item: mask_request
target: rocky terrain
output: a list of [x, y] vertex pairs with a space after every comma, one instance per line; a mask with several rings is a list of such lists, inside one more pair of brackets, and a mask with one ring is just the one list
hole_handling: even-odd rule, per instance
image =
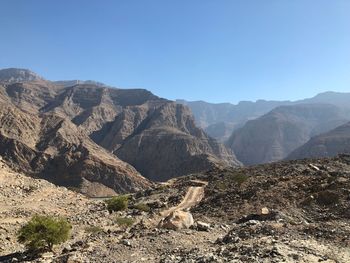
[[[55, 186], [45, 181], [27, 177], [12, 171], [7, 165], [1, 162], [0, 179], [0, 226], [0, 240], [2, 245], [0, 249], [0, 262], [16, 262], [24, 260], [35, 262], [342, 262], [350, 262], [349, 243], [350, 227], [349, 223], [350, 155], [342, 155], [331, 159], [314, 159], [275, 163], [236, 169], [217, 169], [184, 177], [177, 178], [131, 195], [128, 209], [120, 212], [108, 213], [103, 201], [90, 199], [61, 187]], [[66, 216], [73, 226], [71, 239], [64, 244], [55, 247], [53, 253], [46, 253], [35, 259], [24, 253], [23, 247], [16, 242], [15, 231], [35, 213], [41, 213]], [[131, 218], [133, 223], [126, 225], [120, 224], [120, 218]], [[137, 204], [146, 204], [149, 209], [139, 210]], [[188, 224], [194, 224], [190, 228], [178, 229]], [[187, 218], [190, 213], [183, 210], [190, 210], [191, 218]]]
[[0, 110], [1, 122], [0, 137], [1, 149], [0, 153], [8, 163], [26, 173], [38, 176], [60, 185], [76, 187], [87, 190], [94, 195], [103, 195], [115, 192], [130, 192], [148, 186], [149, 182], [140, 175], [152, 180], [163, 181], [173, 177], [206, 170], [218, 166], [229, 166], [240, 165], [231, 151], [205, 134], [201, 129], [196, 127], [191, 113], [187, 107], [158, 97], [146, 90], [138, 89], [127, 90], [108, 87], [102, 84], [91, 81], [69, 81], [51, 82], [28, 70], [18, 69], [0, 70]]
[[299, 104], [290, 106], [281, 106], [254, 120], [249, 121], [241, 128], [235, 131], [227, 142], [227, 146], [234, 150], [237, 157], [243, 164], [248, 165], [271, 162], [284, 159], [294, 150], [304, 144], [312, 137], [332, 129], [347, 122], [349, 118], [348, 110], [329, 104]]
[[46, 179], [56, 184], [78, 188], [88, 195], [99, 196], [113, 195], [117, 192], [128, 192], [149, 186], [151, 183], [144, 178], [130, 165], [120, 160], [97, 145], [81, 130], [68, 120], [53, 114], [44, 114], [39, 116], [25, 112], [15, 107], [1, 105], [0, 108], [0, 120], [1, 124], [0, 133], [0, 144], [1, 142], [0, 154], [6, 162], [15, 169], [21, 171], [26, 171], [26, 174]]
[[241, 127], [249, 120], [258, 118], [278, 106], [291, 104], [293, 102], [287, 101], [271, 101], [259, 100], [255, 102], [245, 101], [241, 101], [236, 105], [229, 103], [210, 103], [202, 101], [192, 101], [178, 100], [176, 101], [189, 107], [193, 113], [197, 124], [202, 128], [211, 136], [219, 141], [224, 142], [229, 138], [233, 131]]
[[306, 143], [292, 152], [286, 159], [299, 159], [308, 158], [327, 157], [331, 157], [336, 155], [340, 153], [350, 153], [350, 123], [346, 123], [330, 131], [314, 137], [312, 138]]
[[242, 127], [247, 121], [256, 119], [276, 108], [280, 106], [284, 106], [302, 104], [330, 104], [343, 109], [349, 110], [350, 93], [328, 92], [317, 94], [317, 95], [311, 98], [294, 101], [274, 101], [258, 100], [254, 102], [252, 101], [242, 101], [237, 104], [225, 103], [210, 103], [203, 101], [193, 101], [177, 100], [177, 102], [189, 106], [194, 115], [197, 124], [207, 132], [211, 136], [221, 142], [225, 142], [235, 130]]

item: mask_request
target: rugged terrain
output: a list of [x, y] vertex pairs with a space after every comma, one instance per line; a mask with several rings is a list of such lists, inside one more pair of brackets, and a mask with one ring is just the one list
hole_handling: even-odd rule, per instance
[[235, 130], [241, 127], [249, 120], [257, 118], [277, 107], [283, 105], [288, 105], [293, 102], [287, 101], [271, 101], [259, 100], [255, 102], [245, 101], [241, 101], [236, 105], [229, 103], [210, 103], [202, 101], [192, 101], [178, 100], [176, 101], [189, 107], [193, 113], [197, 124], [207, 132], [212, 137], [222, 142], [226, 141], [232, 133]]
[[292, 152], [286, 159], [299, 159], [308, 158], [327, 157], [331, 157], [336, 155], [339, 153], [350, 153], [350, 123], [346, 123], [330, 131], [314, 137], [312, 138], [306, 143]]
[[294, 150], [305, 143], [312, 137], [332, 129], [347, 122], [349, 118], [348, 110], [329, 104], [299, 104], [295, 105], [278, 107], [266, 114], [254, 120], [249, 121], [241, 128], [235, 131], [227, 142], [227, 146], [234, 150], [237, 157], [243, 164], [248, 165], [271, 162], [284, 159]]
[[158, 97], [144, 89], [131, 89], [127, 90], [107, 87], [103, 84], [90, 81], [65, 81], [51, 82], [28, 70], [18, 69], [0, 70], [0, 112], [1, 120], [0, 138], [1, 154], [8, 163], [28, 174], [36, 175], [62, 185], [81, 188], [93, 195], [106, 195], [115, 192], [130, 192], [148, 186], [149, 182], [140, 175], [152, 180], [163, 181], [173, 177], [206, 170], [218, 166], [229, 166], [240, 165], [231, 151], [205, 134], [201, 129], [196, 127], [191, 113], [187, 107]]
[[71, 187], [80, 188], [82, 192], [92, 196], [103, 196], [114, 195], [115, 191], [120, 192], [129, 192], [149, 186], [150, 182], [143, 177], [130, 165], [120, 160], [101, 147], [97, 145], [81, 130], [67, 119], [58, 116], [54, 114], [44, 114], [39, 116], [25, 112], [15, 107], [0, 105], [0, 120], [1, 124], [0, 131], [0, 154], [7, 163], [17, 170], [26, 172], [26, 174], [46, 179], [56, 184]]
[[343, 109], [349, 109], [350, 93], [328, 92], [317, 94], [317, 95], [311, 98], [294, 101], [278, 101], [258, 100], [254, 102], [252, 101], [242, 101], [237, 104], [225, 103], [210, 103], [203, 101], [193, 101], [177, 100], [177, 102], [188, 106], [192, 110], [197, 124], [207, 132], [211, 136], [221, 142], [225, 142], [233, 132], [244, 125], [247, 121], [256, 119], [276, 108], [280, 106], [296, 105], [301, 104], [330, 104]]
[[[73, 225], [73, 236], [67, 243], [54, 249], [54, 253], [47, 253], [31, 261], [42, 262], [285, 262], [350, 262], [349, 243], [350, 227], [349, 222], [350, 156], [343, 155], [330, 159], [315, 159], [268, 164], [233, 170], [229, 169], [216, 169], [206, 172], [178, 178], [134, 194], [130, 198], [129, 210], [108, 214], [102, 200], [92, 200], [61, 187], [57, 187], [45, 181], [27, 177], [12, 171], [5, 164], [1, 164], [0, 181], [1, 185], [0, 202], [1, 241], [0, 261], [8, 262], [19, 261], [28, 255], [19, 253], [24, 248], [15, 241], [15, 231], [35, 213], [42, 213], [66, 216]], [[196, 224], [189, 229], [172, 230], [159, 228], [158, 223], [164, 216], [170, 213], [172, 209], [190, 209]], [[120, 217], [133, 218], [132, 226], [117, 225]], [[148, 204], [149, 210], [139, 211], [134, 204]]]

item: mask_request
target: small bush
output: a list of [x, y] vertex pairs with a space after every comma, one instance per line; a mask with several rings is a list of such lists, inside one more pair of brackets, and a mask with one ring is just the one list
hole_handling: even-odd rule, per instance
[[123, 195], [121, 196], [113, 197], [105, 201], [107, 205], [107, 209], [109, 212], [118, 211], [124, 210], [127, 209], [128, 205], [128, 197], [127, 195]]
[[143, 203], [137, 203], [139, 204], [135, 204], [133, 207], [133, 208], [138, 210], [140, 211], [149, 212], [150, 210], [150, 208], [147, 204]]
[[234, 180], [239, 186], [245, 182], [248, 178], [248, 176], [244, 174], [241, 173], [237, 173], [232, 176], [232, 180]]
[[97, 226], [87, 226], [89, 227], [85, 227], [85, 229], [84, 229], [86, 233], [95, 234], [102, 232], [103, 232], [103, 229], [101, 227]]
[[118, 217], [117, 218], [116, 216], [115, 221], [119, 226], [124, 226], [128, 227], [133, 225], [134, 221], [132, 218]]
[[228, 186], [229, 184], [222, 181], [218, 181], [220, 182], [217, 182], [216, 187], [217, 188], [221, 191], [224, 191], [228, 189], [230, 187]]
[[18, 231], [17, 237], [19, 242], [25, 244], [28, 250], [34, 251], [43, 250], [52, 250], [53, 246], [65, 242], [69, 237], [71, 228], [71, 224], [64, 218], [55, 218], [50, 216], [46, 216], [34, 215], [31, 220]]

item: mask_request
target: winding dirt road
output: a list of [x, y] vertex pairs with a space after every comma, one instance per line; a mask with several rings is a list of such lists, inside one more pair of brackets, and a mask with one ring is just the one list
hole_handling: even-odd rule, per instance
[[203, 186], [190, 186], [184, 198], [181, 202], [181, 203], [176, 206], [172, 207], [165, 211], [161, 212], [161, 216], [165, 217], [169, 215], [172, 212], [176, 210], [184, 210], [189, 209], [194, 206], [196, 205], [203, 199], [204, 195], [204, 189], [208, 183], [204, 181], [194, 180], [192, 182]]

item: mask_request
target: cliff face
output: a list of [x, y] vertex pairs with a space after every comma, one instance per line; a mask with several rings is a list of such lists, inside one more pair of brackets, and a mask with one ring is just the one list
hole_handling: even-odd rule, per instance
[[292, 153], [288, 155], [287, 159], [296, 159], [311, 158], [328, 157], [332, 157], [338, 154], [345, 153], [350, 153], [350, 123], [346, 123], [330, 131], [317, 136], [313, 137], [306, 143], [292, 152]]
[[[130, 192], [150, 185], [150, 183], [145, 179], [131, 166], [123, 162], [94, 143], [90, 139], [83, 131], [68, 120], [60, 117], [54, 114], [46, 114], [38, 116], [25, 112], [9, 105], [2, 105], [0, 108], [0, 153], [6, 161], [14, 167], [29, 174], [43, 178], [60, 185], [69, 186], [80, 188], [84, 185], [86, 189], [86, 185], [90, 186], [103, 184], [106, 187], [100, 187], [101, 191], [93, 193], [96, 195], [102, 195], [112, 192], [110, 188], [117, 192]], [[88, 189], [86, 194], [91, 195]]]
[[160, 181], [181, 175], [207, 170], [217, 165], [224, 166], [236, 166], [240, 164], [225, 147], [206, 135], [203, 131], [195, 126], [193, 118], [188, 108], [178, 104], [172, 103], [167, 103], [151, 112], [126, 139], [119, 148], [113, 149], [117, 156], [136, 167], [143, 175], [150, 179]]
[[[14, 109], [21, 111], [22, 115], [28, 114], [32, 117], [24, 116], [24, 120], [33, 118], [33, 124], [26, 125], [34, 129], [32, 139], [22, 138], [11, 138], [34, 151], [29, 155], [36, 156], [37, 152], [44, 153], [61, 153], [46, 161], [42, 160], [44, 168], [39, 169], [44, 174], [43, 170], [59, 183], [66, 183], [68, 178], [62, 170], [70, 168], [70, 174], [74, 173], [90, 181], [94, 180], [100, 182], [117, 191], [128, 191], [132, 188], [145, 185], [147, 181], [138, 175], [133, 166], [145, 176], [151, 179], [161, 181], [173, 177], [205, 170], [214, 166], [239, 165], [233, 154], [222, 145], [210, 138], [200, 129], [195, 126], [193, 118], [188, 108], [158, 97], [146, 90], [140, 89], [133, 89], [127, 90], [111, 88], [90, 82], [69, 86], [48, 81], [42, 78], [32, 79], [12, 79], [7, 76], [0, 81], [0, 99], [3, 105], [9, 105]], [[65, 158], [67, 151], [71, 157], [78, 151], [81, 158], [74, 158], [76, 165], [72, 166], [70, 161]], [[117, 173], [121, 181], [115, 182], [106, 174]], [[63, 167], [59, 172], [54, 165]], [[24, 132], [18, 127], [19, 133]], [[73, 179], [72, 184], [77, 184]], [[133, 181], [137, 181], [141, 178], [139, 183]], [[37, 174], [38, 169], [34, 169]]]
[[294, 150], [308, 141], [313, 136], [329, 130], [340, 125], [345, 123], [348, 119], [346, 114], [336, 106], [324, 104], [300, 104], [298, 105], [278, 107], [267, 114], [255, 120], [249, 121], [241, 128], [234, 132], [226, 144], [235, 152], [238, 159], [247, 165], [263, 163], [275, 161], [283, 159]]

